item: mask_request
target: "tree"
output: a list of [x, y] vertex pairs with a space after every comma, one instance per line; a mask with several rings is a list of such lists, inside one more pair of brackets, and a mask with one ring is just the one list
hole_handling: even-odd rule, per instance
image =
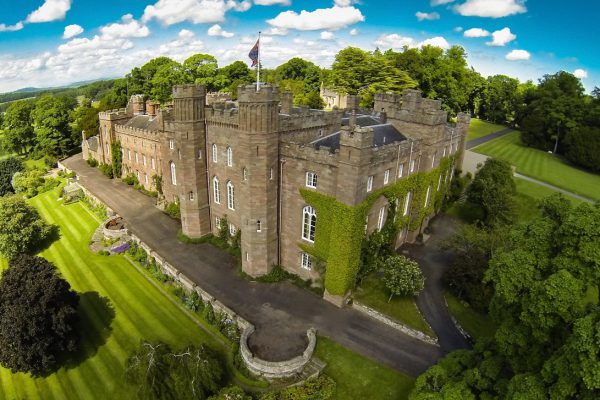
[[173, 86], [178, 84], [191, 83], [191, 77], [185, 71], [183, 66], [173, 61], [172, 63], [166, 64], [158, 68], [151, 81], [152, 84], [151, 95], [153, 99], [158, 101], [162, 104], [169, 102], [172, 98]]
[[215, 351], [203, 345], [197, 347], [189, 346], [184, 349], [173, 351], [168, 344], [143, 341], [140, 346], [129, 358], [127, 362], [125, 377], [126, 382], [136, 388], [136, 394], [139, 399], [207, 399], [210, 395], [218, 393], [224, 372], [222, 363]]
[[494, 226], [504, 224], [511, 222], [514, 217], [514, 202], [513, 197], [516, 192], [516, 187], [512, 175], [512, 169], [509, 163], [503, 160], [493, 158], [489, 158], [477, 172], [473, 180], [467, 190], [467, 199], [470, 203], [480, 206], [484, 214], [483, 223], [488, 226]]
[[401, 296], [416, 296], [424, 287], [424, 279], [419, 266], [416, 262], [409, 259], [403, 256], [393, 256], [386, 259], [383, 265], [384, 273], [383, 281], [386, 286], [391, 292], [388, 303], [394, 295]]
[[82, 132], [85, 132], [85, 137], [88, 138], [99, 133], [99, 120], [98, 115], [99, 109], [91, 106], [88, 101], [88, 104], [84, 104], [77, 108], [72, 113], [71, 118], [73, 122], [71, 124], [72, 135], [74, 139], [77, 138], [81, 139]]
[[567, 149], [565, 153], [565, 157], [574, 164], [581, 166], [597, 173], [600, 172], [600, 125], [595, 127], [589, 126], [579, 126], [567, 132], [565, 139], [565, 145]]
[[37, 139], [37, 150], [46, 154], [54, 156], [65, 155], [80, 141], [80, 133], [74, 138], [70, 127], [71, 119], [71, 110], [75, 107], [74, 99], [70, 99], [65, 97], [55, 97], [51, 95], [44, 95], [37, 100], [32, 115], [33, 122]]
[[189, 75], [191, 80], [197, 84], [201, 84], [205, 85], [208, 91], [218, 91], [225, 87], [227, 83], [227, 77], [218, 73], [218, 64], [216, 59], [214, 56], [207, 54], [196, 54], [184, 60], [183, 67], [184, 71]]
[[10, 261], [8, 269], [3, 272], [0, 282], [0, 364], [14, 372], [29, 372], [35, 375], [41, 375], [55, 370], [68, 352], [72, 353], [77, 350], [79, 334], [76, 329], [79, 317], [77, 312], [79, 301], [79, 295], [71, 289], [69, 283], [61, 277], [53, 264], [40, 257], [22, 255]]
[[4, 134], [3, 141], [3, 146], [7, 151], [19, 154], [23, 154], [35, 144], [35, 139], [34, 130], [32, 124], [31, 114], [33, 110], [33, 104], [29, 101], [16, 101], [9, 105], [4, 116], [3, 125]]
[[39, 215], [36, 209], [26, 203], [22, 197], [16, 195], [0, 197], [0, 253], [6, 258], [11, 259], [15, 257], [19, 254], [30, 254], [35, 252], [42, 243], [57, 233], [55, 226], [46, 223]]
[[10, 193], [14, 192], [11, 182], [13, 177], [15, 173], [20, 172], [24, 170], [21, 160], [15, 157], [10, 157], [0, 160], [0, 197]]
[[163, 56], [152, 59], [141, 67], [134, 67], [126, 79], [126, 83], [129, 88], [129, 94], [142, 94], [146, 98], [152, 98], [153, 80], [154, 76], [161, 67], [171, 65], [178, 65], [177, 62], [167, 57]]
[[15, 174], [11, 182], [13, 187], [17, 193], [22, 194], [30, 198], [36, 196], [39, 192], [39, 188], [43, 186], [45, 182], [44, 178], [45, 172], [39, 169], [33, 169], [23, 172], [19, 172]]
[[479, 111], [480, 117], [492, 122], [499, 124], [512, 124], [515, 118], [519, 106], [522, 100], [520, 96], [518, 79], [512, 78], [505, 75], [495, 75], [487, 78], [485, 88], [481, 96], [482, 99]]

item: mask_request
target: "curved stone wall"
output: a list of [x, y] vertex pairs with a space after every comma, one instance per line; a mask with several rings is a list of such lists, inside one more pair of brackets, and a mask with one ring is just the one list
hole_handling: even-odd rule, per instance
[[117, 230], [114, 230], [107, 228], [108, 223], [114, 219], [118, 217], [116, 216], [112, 216], [106, 220], [102, 223], [103, 231], [104, 238], [109, 239], [120, 239], [124, 237], [124, 236], [128, 234], [128, 230], [125, 228]]
[[309, 342], [307, 347], [303, 354], [289, 360], [277, 362], [263, 360], [253, 355], [248, 346], [248, 338], [254, 333], [255, 329], [253, 325], [249, 325], [243, 330], [240, 340], [240, 352], [246, 366], [251, 373], [261, 376], [267, 379], [276, 379], [293, 377], [301, 373], [306, 365], [310, 360], [313, 354], [316, 344], [316, 331], [313, 327], [307, 330], [307, 335]]

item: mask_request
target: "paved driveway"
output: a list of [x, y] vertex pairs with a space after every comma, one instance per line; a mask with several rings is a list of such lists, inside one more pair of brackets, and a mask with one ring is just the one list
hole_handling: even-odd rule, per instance
[[[117, 180], [109, 180], [96, 169], [89, 167], [79, 154], [64, 161], [64, 165], [77, 172], [81, 184], [123, 217], [133, 232], [168, 261], [213, 296], [256, 326], [256, 332], [251, 339], [251, 344], [261, 357], [272, 360], [287, 359], [304, 351], [306, 330], [312, 326], [320, 333], [359, 353], [413, 376], [420, 374], [443, 354], [446, 346], [442, 349], [429, 345], [405, 335], [352, 309], [339, 309], [312, 293], [288, 283], [269, 284], [253, 283], [241, 278], [235, 268], [234, 260], [226, 253], [207, 244], [187, 245], [180, 243], [176, 237], [180, 222], [172, 219], [154, 207], [154, 200]], [[443, 345], [446, 341], [440, 338]]]

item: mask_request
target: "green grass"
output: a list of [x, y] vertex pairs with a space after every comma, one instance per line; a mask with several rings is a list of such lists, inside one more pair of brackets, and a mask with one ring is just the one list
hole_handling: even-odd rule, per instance
[[351, 351], [327, 338], [319, 336], [316, 347], [315, 356], [328, 363], [325, 372], [337, 382], [337, 388], [334, 400], [366, 399], [373, 400], [386, 400], [390, 399], [399, 400], [407, 399], [415, 381], [408, 376], [389, 368]]
[[460, 300], [446, 290], [445, 297], [450, 311], [465, 331], [475, 339], [492, 336], [495, 331], [495, 327], [489, 317], [474, 310], [465, 302]]
[[507, 128], [501, 125], [494, 124], [477, 118], [472, 118], [470, 124], [469, 130], [468, 131], [467, 140], [471, 140], [479, 138], [496, 132]]
[[590, 173], [572, 166], [563, 161], [560, 157], [543, 151], [521, 145], [519, 133], [514, 132], [481, 145], [473, 149], [475, 152], [506, 160], [517, 167], [517, 171], [520, 173], [592, 199], [600, 200], [600, 175]]
[[[0, 399], [102, 399], [131, 397], [123, 383], [124, 363], [131, 351], [135, 349], [142, 338], [164, 341], [174, 346], [205, 343], [215, 348], [224, 348], [216, 339], [198, 326], [141, 274], [134, 269], [123, 256], [101, 256], [91, 253], [88, 249], [89, 239], [99, 223], [80, 203], [63, 206], [57, 202], [57, 191], [51, 191], [34, 198], [31, 202], [40, 212], [44, 219], [60, 226], [61, 238], [41, 255], [56, 264], [61, 273], [82, 296], [81, 306], [84, 326], [83, 353], [89, 355], [77, 365], [69, 368], [64, 368], [45, 378], [34, 378], [22, 373], [14, 374], [0, 367]], [[0, 269], [6, 268], [6, 260], [1, 260]]]
[[360, 302], [387, 315], [396, 320], [412, 328], [425, 333], [432, 337], [436, 337], [436, 335], [425, 321], [418, 310], [413, 298], [394, 296], [388, 304], [389, 293], [383, 282], [374, 275], [371, 275], [364, 279], [360, 287], [354, 293], [354, 298]]

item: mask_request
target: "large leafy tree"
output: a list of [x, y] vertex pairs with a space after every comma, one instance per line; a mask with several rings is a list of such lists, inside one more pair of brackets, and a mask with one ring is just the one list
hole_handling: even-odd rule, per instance
[[541, 205], [541, 216], [525, 224], [514, 227], [507, 236], [508, 245], [494, 253], [484, 280], [493, 286], [494, 292], [490, 305], [491, 315], [498, 327], [493, 338], [476, 344], [475, 350], [452, 353], [418, 379], [410, 399], [449, 398], [444, 395], [460, 388], [462, 398], [585, 399], [597, 399], [600, 395], [599, 361], [600, 350], [598, 336], [600, 316], [597, 293], [600, 274], [600, 205], [581, 204], [575, 209], [558, 193], [543, 201]]
[[15, 173], [23, 171], [24, 167], [20, 159], [13, 157], [9, 157], [4, 159], [0, 160], [0, 196], [3, 196], [9, 193], [14, 192], [11, 182], [13, 177]]
[[390, 292], [389, 302], [394, 295], [399, 296], [416, 296], [424, 287], [424, 279], [419, 266], [416, 262], [400, 255], [396, 255], [386, 259], [383, 264], [383, 270], [384, 272], [383, 281]]
[[495, 75], [487, 78], [485, 89], [481, 95], [482, 99], [479, 110], [480, 117], [492, 122], [505, 125], [513, 123], [518, 109], [522, 100], [520, 95], [518, 79], [512, 78], [505, 75]]
[[0, 197], [0, 254], [6, 258], [10, 259], [15, 257], [19, 254], [29, 253], [35, 253], [39, 246], [46, 240], [56, 234], [56, 227], [48, 224], [40, 217], [36, 209], [26, 203], [22, 197], [16, 195]]
[[16, 101], [9, 105], [4, 116], [2, 127], [4, 131], [3, 142], [3, 147], [10, 152], [22, 154], [28, 151], [35, 144], [35, 136], [31, 116], [33, 109], [33, 104], [29, 101]]
[[76, 103], [74, 99], [65, 96], [57, 97], [50, 95], [44, 95], [37, 100], [32, 115], [33, 122], [37, 139], [37, 149], [45, 154], [57, 156], [60, 155], [65, 155], [79, 142], [80, 132], [75, 139], [70, 127], [71, 119], [71, 111], [74, 107]]
[[82, 132], [84, 132], [86, 138], [97, 135], [99, 131], [99, 120], [98, 115], [99, 109], [91, 106], [90, 102], [87, 101], [73, 111], [71, 115], [72, 122], [71, 125], [72, 135], [74, 139], [78, 137], [81, 141], [82, 136]]
[[189, 79], [193, 82], [205, 85], [208, 91], [218, 91], [224, 88], [227, 84], [227, 77], [219, 72], [217, 60], [214, 56], [207, 54], [196, 54], [186, 59], [183, 63], [183, 69], [190, 77]]
[[0, 282], [0, 364], [14, 372], [29, 372], [36, 376], [54, 371], [67, 354], [77, 350], [79, 334], [77, 331], [79, 295], [71, 289], [69, 283], [60, 276], [54, 265], [40, 257], [21, 255], [11, 261], [8, 268], [3, 273]]
[[516, 187], [512, 175], [512, 167], [506, 161], [493, 158], [489, 158], [477, 172], [472, 182], [467, 190], [467, 199], [470, 203], [480, 206], [483, 211], [483, 223], [489, 226], [494, 226], [504, 224], [511, 222], [514, 217], [514, 201], [513, 197], [516, 192]]
[[141, 67], [135, 67], [126, 78], [126, 83], [129, 89], [129, 94], [142, 94], [147, 98], [151, 98], [153, 86], [152, 80], [159, 69], [164, 66], [171, 65], [178, 65], [178, 63], [168, 57], [162, 56], [153, 59], [149, 61]]
[[166, 64], [158, 68], [151, 81], [152, 84], [151, 95], [153, 99], [158, 101], [163, 104], [171, 101], [172, 97], [173, 86], [178, 84], [191, 83], [191, 77], [180, 64], [174, 62], [172, 63]]

